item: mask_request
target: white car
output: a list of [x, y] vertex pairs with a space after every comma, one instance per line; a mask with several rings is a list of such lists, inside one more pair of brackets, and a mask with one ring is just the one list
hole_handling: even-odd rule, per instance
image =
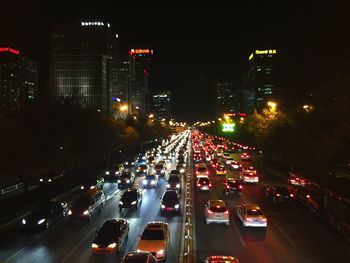
[[237, 215], [241, 222], [244, 227], [267, 227], [267, 219], [263, 213], [260, 207], [256, 204], [244, 204], [237, 206]]
[[158, 221], [148, 222], [145, 227], [140, 239], [136, 247], [137, 251], [147, 251], [152, 253], [156, 258], [158, 262], [166, 260], [167, 252], [169, 246], [170, 236], [170, 232], [168, 224], [165, 222]]
[[227, 165], [229, 165], [235, 160], [231, 157], [228, 157], [225, 162], [226, 162]]
[[204, 211], [206, 222], [207, 225], [211, 223], [223, 223], [227, 225], [229, 225], [229, 220], [230, 220], [228, 208], [223, 200], [208, 200], [205, 205]]

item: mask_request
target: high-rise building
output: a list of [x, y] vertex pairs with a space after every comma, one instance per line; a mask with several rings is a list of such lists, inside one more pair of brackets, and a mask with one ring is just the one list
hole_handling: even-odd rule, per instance
[[265, 50], [255, 50], [249, 57], [249, 65], [248, 70], [244, 77], [244, 96], [245, 108], [246, 112], [251, 113], [255, 109], [259, 111], [266, 106], [268, 100], [275, 100], [278, 95], [278, 82], [276, 70], [277, 62], [277, 51], [274, 49], [267, 49]]
[[131, 93], [130, 91], [131, 99], [131, 113], [134, 114], [146, 115], [149, 112], [151, 104], [151, 93], [149, 89], [150, 60], [153, 53], [153, 49], [131, 49], [129, 52], [129, 56], [131, 76]]
[[222, 115], [223, 113], [232, 112], [239, 112], [239, 95], [240, 91], [237, 87], [235, 88], [233, 81], [222, 80], [218, 80], [215, 82], [216, 96], [216, 104], [219, 115]]
[[157, 119], [160, 120], [164, 119], [165, 118], [167, 120], [171, 119], [172, 116], [171, 111], [171, 102], [172, 104], [171, 97], [171, 93], [170, 89], [159, 94], [153, 95], [153, 110], [152, 112]]
[[38, 84], [38, 68], [37, 63], [28, 58], [21, 55], [19, 51], [10, 47], [0, 47], [0, 106], [5, 107], [9, 109], [16, 110], [20, 109], [23, 104], [24, 103], [32, 101], [37, 98]]
[[69, 102], [84, 108], [94, 108], [107, 114], [111, 114], [113, 111], [112, 90], [113, 92], [113, 65], [115, 65], [117, 35], [113, 36], [111, 27], [109, 23], [99, 22], [81, 22], [79, 23], [61, 23], [53, 24], [51, 30], [50, 53], [50, 83], [53, 100], [59, 102]]

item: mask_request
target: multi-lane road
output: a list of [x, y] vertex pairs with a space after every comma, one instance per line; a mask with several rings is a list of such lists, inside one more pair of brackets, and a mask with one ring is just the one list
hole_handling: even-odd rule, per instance
[[[335, 233], [316, 222], [304, 208], [294, 203], [273, 203], [265, 194], [264, 182], [280, 184], [279, 178], [258, 171], [263, 181], [256, 185], [243, 185], [242, 195], [230, 195], [226, 196], [222, 193], [224, 176], [214, 176], [212, 170], [210, 174], [214, 189], [210, 192], [195, 192], [195, 237], [197, 262], [202, 262], [208, 255], [229, 255], [236, 256], [240, 261], [249, 263], [260, 262], [350, 262], [349, 252], [350, 247], [339, 234]], [[260, 205], [268, 219], [268, 229], [244, 228], [236, 215], [236, 206], [242, 203], [255, 203]], [[204, 204], [208, 199], [223, 199], [229, 207], [231, 214], [230, 226], [222, 224], [205, 225]], [[228, 176], [238, 178], [240, 172], [228, 170]], [[237, 155], [235, 159], [240, 159]]]
[[[32, 263], [71, 262], [119, 262], [125, 253], [134, 250], [145, 225], [150, 221], [158, 220], [167, 222], [169, 224], [171, 236], [170, 245], [167, 258], [167, 262], [179, 262], [180, 246], [182, 226], [182, 216], [169, 216], [165, 217], [160, 215], [160, 199], [165, 190], [166, 186], [165, 180], [160, 180], [157, 189], [147, 189], [143, 190], [143, 199], [141, 207], [136, 211], [124, 209], [121, 213], [119, 211], [118, 202], [124, 190], [118, 191], [117, 186], [112, 183], [105, 184], [104, 189], [106, 196], [109, 196], [105, 206], [101, 214], [94, 217], [89, 223], [77, 222], [72, 222], [67, 219], [52, 225], [47, 231], [32, 233], [23, 232], [17, 225], [3, 232], [0, 237], [0, 262]], [[117, 255], [112, 254], [108, 255], [93, 255], [90, 250], [92, 242], [95, 236], [96, 232], [106, 219], [120, 217], [126, 218], [130, 224], [130, 231], [127, 244], [123, 246], [122, 251]], [[142, 188], [142, 178], [140, 177], [135, 180], [134, 187]], [[168, 171], [175, 168], [175, 164], [173, 161], [168, 167]]]

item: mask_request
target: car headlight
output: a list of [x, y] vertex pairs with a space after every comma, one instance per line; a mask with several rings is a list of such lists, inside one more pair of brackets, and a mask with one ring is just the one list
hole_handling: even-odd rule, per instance
[[176, 188], [180, 188], [180, 184], [176, 184]]
[[48, 182], [52, 182], [52, 179], [48, 179]]
[[161, 208], [164, 209], [165, 207], [165, 205], [161, 205]]
[[164, 255], [164, 250], [162, 249], [156, 252], [156, 254], [160, 256]]
[[45, 222], [46, 220], [47, 219], [42, 219], [38, 221], [38, 223], [39, 225]]
[[115, 248], [116, 247], [116, 243], [111, 243], [113, 244], [109, 244], [108, 247], [109, 248]]
[[43, 182], [44, 180], [42, 178], [38, 181]]
[[91, 247], [94, 248], [98, 248], [98, 245], [94, 243], [92, 243]]
[[136, 201], [134, 201], [130, 204], [133, 205], [134, 205], [138, 202]]
[[94, 186], [90, 186], [90, 189], [94, 189], [96, 187]]
[[72, 211], [70, 209], [68, 212], [68, 215], [72, 215]]
[[117, 180], [117, 183], [121, 183], [121, 180]]
[[118, 202], [120, 203], [118, 204], [123, 205], [123, 202], [121, 201]]
[[155, 180], [152, 180], [151, 183], [152, 185], [155, 184]]
[[143, 184], [146, 185], [147, 184], [147, 180], [143, 180]]
[[130, 183], [130, 180], [126, 180], [126, 183]]
[[83, 213], [83, 215], [88, 215], [89, 213], [88, 209], [87, 211], [86, 209]]
[[108, 171], [106, 171], [105, 174], [108, 175], [111, 173]]
[[174, 207], [175, 209], [179, 209], [180, 205], [178, 204], [177, 203]]
[[185, 171], [185, 169], [181, 168], [180, 171], [180, 173], [184, 173]]
[[166, 188], [170, 188], [170, 184], [168, 184], [167, 183]]
[[23, 223], [21, 224], [26, 224], [26, 220], [24, 219], [23, 218], [21, 222]]
[[86, 188], [83, 186], [81, 186], [81, 190], [84, 190]]

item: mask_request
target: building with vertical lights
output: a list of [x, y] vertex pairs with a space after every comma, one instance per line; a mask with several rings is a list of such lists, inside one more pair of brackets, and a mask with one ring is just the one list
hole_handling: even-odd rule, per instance
[[17, 50], [10, 47], [0, 47], [0, 106], [13, 110], [19, 110], [23, 104], [34, 100], [37, 98], [38, 84], [38, 68], [37, 63], [30, 59], [21, 55], [20, 51]]
[[163, 92], [162, 93], [153, 95], [152, 98], [153, 103], [152, 112], [157, 119], [161, 121], [163, 119], [170, 120], [172, 116], [171, 111], [171, 102], [172, 104], [171, 96], [171, 92], [172, 91], [168, 90]]
[[150, 111], [151, 97], [151, 93], [149, 89], [149, 83], [150, 65], [151, 57], [153, 54], [153, 49], [130, 49], [129, 54], [130, 67], [131, 79], [131, 92], [130, 90], [131, 113], [134, 114], [146, 115]]
[[244, 102], [245, 112], [251, 113], [255, 108], [258, 112], [265, 107], [268, 100], [272, 100], [276, 99], [278, 90], [277, 62], [277, 51], [274, 49], [267, 49], [265, 50], [256, 50], [250, 54], [249, 59], [249, 64], [248, 69], [244, 77], [243, 86]]
[[117, 35], [114, 36], [109, 23], [99, 22], [81, 22], [79, 23], [61, 23], [53, 24], [51, 28], [50, 51], [50, 85], [52, 97], [54, 101], [62, 103], [68, 102], [79, 106], [83, 108], [95, 108], [110, 116], [113, 111], [113, 86], [116, 83], [113, 77], [113, 69], [115, 64]]
[[239, 112], [241, 109], [241, 91], [238, 87], [234, 85], [233, 81], [223, 80], [216, 80], [215, 84], [216, 96], [216, 105], [217, 111], [221, 116], [223, 113], [234, 112]]

